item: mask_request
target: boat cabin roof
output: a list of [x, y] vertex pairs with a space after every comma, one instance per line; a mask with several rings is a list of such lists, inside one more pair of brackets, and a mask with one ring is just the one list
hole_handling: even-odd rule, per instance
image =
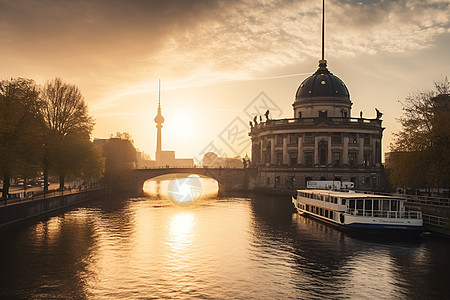
[[330, 190], [310, 189], [306, 189], [304, 190], [297, 190], [297, 192], [301, 192], [319, 195], [324, 195], [342, 198], [348, 198], [346, 199], [355, 198], [376, 198], [389, 199], [393, 199], [402, 200], [401, 198], [389, 196], [360, 193], [352, 192], [334, 191]]

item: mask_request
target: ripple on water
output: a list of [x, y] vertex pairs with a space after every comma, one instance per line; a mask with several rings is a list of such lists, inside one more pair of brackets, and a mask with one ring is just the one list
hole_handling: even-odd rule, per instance
[[224, 198], [206, 199], [196, 206], [187, 208], [176, 207], [168, 199], [154, 199], [150, 197], [128, 198], [117, 196], [103, 201], [93, 202], [65, 213], [15, 229], [14, 234], [1, 232], [2, 246], [0, 250], [0, 296], [15, 296], [21, 298], [77, 298], [108, 299], [127, 298], [276, 299], [377, 299], [426, 298], [430, 295], [448, 298], [449, 292], [445, 282], [445, 275], [450, 266], [448, 255], [449, 245], [431, 241], [409, 244], [395, 243], [382, 243], [356, 239], [323, 224], [294, 213], [278, 199], [266, 198]]

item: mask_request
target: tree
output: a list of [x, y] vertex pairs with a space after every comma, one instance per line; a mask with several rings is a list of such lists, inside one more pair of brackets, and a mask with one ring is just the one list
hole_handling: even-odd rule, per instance
[[61, 142], [57, 143], [58, 147], [54, 153], [51, 167], [60, 177], [60, 188], [64, 188], [65, 179], [67, 176], [79, 178], [83, 178], [85, 180], [91, 180], [100, 178], [103, 176], [104, 166], [104, 159], [102, 155], [101, 150], [90, 141], [89, 136], [84, 133], [79, 134], [73, 133], [69, 133]]
[[111, 137], [106, 143], [103, 147], [103, 154], [105, 158], [105, 177], [109, 184], [116, 183], [120, 181], [126, 174], [126, 172], [134, 168], [136, 161], [136, 150], [133, 145], [131, 138], [129, 134], [121, 134], [117, 136], [127, 137], [126, 139], [117, 137]]
[[440, 81], [435, 83], [435, 89], [422, 91], [410, 94], [402, 104], [404, 113], [398, 120], [402, 126], [401, 130], [395, 134], [395, 142], [390, 146], [393, 153], [392, 160], [392, 166], [390, 174], [390, 182], [395, 186], [422, 187], [448, 187], [450, 182], [450, 109], [449, 105], [450, 101], [450, 84], [447, 76]]
[[40, 91], [32, 79], [17, 78], [15, 79], [0, 81], [0, 169], [3, 180], [3, 189], [2, 196], [6, 199], [9, 189], [9, 184], [10, 180], [13, 175], [19, 175], [23, 176], [25, 180], [32, 174], [35, 167], [39, 162], [42, 146], [42, 142], [40, 139], [40, 128], [41, 120], [38, 113], [41, 103], [38, 97]]
[[80, 142], [80, 138], [84, 137], [88, 140], [94, 125], [93, 118], [89, 116], [87, 106], [79, 89], [74, 85], [65, 83], [59, 78], [55, 78], [54, 80], [47, 82], [42, 91], [41, 98], [44, 104], [41, 111], [45, 126], [43, 131], [43, 135], [45, 144], [44, 167], [44, 189], [47, 190], [48, 184], [48, 172], [49, 168], [57, 173], [60, 177], [60, 188], [64, 188], [64, 179], [68, 172], [76, 173], [73, 163], [73, 159], [69, 159], [72, 154], [70, 148], [75, 144]]
[[82, 173], [80, 177], [87, 181], [104, 177], [105, 163], [105, 159], [103, 155], [101, 147], [94, 144], [90, 141], [86, 148], [87, 152], [84, 156], [82, 163]]

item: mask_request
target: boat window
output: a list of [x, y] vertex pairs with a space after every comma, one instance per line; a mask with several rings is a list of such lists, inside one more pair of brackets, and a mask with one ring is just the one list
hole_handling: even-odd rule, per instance
[[391, 200], [391, 211], [397, 211], [397, 201], [395, 200]]
[[356, 209], [361, 210], [363, 209], [363, 201], [362, 199], [358, 199], [357, 201], [356, 199]]
[[381, 210], [385, 211], [389, 211], [390, 206], [389, 204], [389, 200], [383, 200], [383, 209]]
[[334, 219], [334, 212], [332, 211], [330, 211], [329, 214], [330, 219]]
[[366, 199], [365, 202], [365, 211], [371, 211], [372, 209], [372, 199]]
[[349, 208], [351, 209], [355, 209], [355, 200], [351, 199], [350, 201], [349, 199]]
[[342, 200], [341, 198], [342, 205], [346, 205], [346, 200], [344, 197]]
[[327, 219], [329, 215], [329, 211], [327, 210], [325, 210], [325, 216]]
[[374, 199], [373, 202], [373, 209], [374, 211], [378, 211], [380, 209], [379, 206], [379, 201], [378, 199]]

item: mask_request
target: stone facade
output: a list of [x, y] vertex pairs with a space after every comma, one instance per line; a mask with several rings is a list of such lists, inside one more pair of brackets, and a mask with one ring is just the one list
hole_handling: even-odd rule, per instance
[[381, 113], [377, 112], [377, 118], [371, 119], [351, 117], [351, 103], [348, 91], [344, 83], [326, 69], [326, 61], [320, 61], [319, 68], [316, 73], [306, 79], [299, 87], [294, 104], [294, 119], [283, 119], [267, 120], [258, 124], [253, 124], [249, 134], [252, 140], [252, 165], [258, 169], [257, 186], [266, 188], [270, 187], [292, 189], [305, 188], [307, 180], [331, 180], [350, 181], [355, 182], [355, 189], [376, 190], [380, 189], [382, 172], [381, 158], [382, 136], [383, 131], [381, 118]]

